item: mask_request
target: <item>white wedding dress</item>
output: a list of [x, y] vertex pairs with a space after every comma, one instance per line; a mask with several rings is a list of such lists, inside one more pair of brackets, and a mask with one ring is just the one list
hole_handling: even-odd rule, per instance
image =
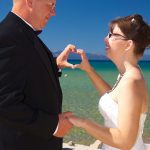
[[[100, 112], [104, 118], [104, 123], [106, 127], [110, 127], [115, 128], [117, 127], [118, 115], [118, 104], [113, 100], [112, 99], [110, 95], [108, 94], [110, 93], [105, 93], [107, 94], [104, 94], [101, 98], [99, 102], [99, 108]], [[136, 142], [135, 143], [131, 150], [145, 150], [145, 148], [142, 138], [143, 131], [144, 127], [144, 123], [146, 118], [146, 113], [142, 113], [140, 119], [139, 131]], [[120, 150], [118, 149], [105, 144], [102, 145], [102, 150]]]

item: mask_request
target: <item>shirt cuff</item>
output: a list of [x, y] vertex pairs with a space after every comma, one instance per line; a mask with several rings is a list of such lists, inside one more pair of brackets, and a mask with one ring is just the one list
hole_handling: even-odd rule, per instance
[[53, 134], [54, 135], [57, 133], [59, 125], [59, 123], [58, 123], [56, 128]]
[[62, 73], [62, 70], [60, 69], [58, 69], [58, 77], [61, 77]]

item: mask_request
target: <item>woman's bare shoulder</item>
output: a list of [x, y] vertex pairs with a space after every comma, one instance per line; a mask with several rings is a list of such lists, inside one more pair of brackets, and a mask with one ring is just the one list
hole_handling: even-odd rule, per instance
[[145, 86], [145, 82], [144, 77], [142, 73], [141, 69], [137, 68], [133, 68], [132, 70], [128, 71], [124, 74], [122, 82], [122, 86], [139, 86], [137, 87], [141, 86]]

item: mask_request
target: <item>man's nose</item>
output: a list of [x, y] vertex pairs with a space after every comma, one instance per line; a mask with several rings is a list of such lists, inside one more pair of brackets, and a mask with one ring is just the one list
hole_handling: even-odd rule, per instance
[[51, 15], [54, 16], [56, 16], [56, 12], [55, 9], [51, 11]]

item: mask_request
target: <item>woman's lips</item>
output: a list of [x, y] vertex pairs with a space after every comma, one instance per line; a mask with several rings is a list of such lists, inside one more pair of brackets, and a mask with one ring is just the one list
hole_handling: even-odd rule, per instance
[[111, 49], [110, 48], [110, 46], [106, 45], [105, 48], [107, 50]]

